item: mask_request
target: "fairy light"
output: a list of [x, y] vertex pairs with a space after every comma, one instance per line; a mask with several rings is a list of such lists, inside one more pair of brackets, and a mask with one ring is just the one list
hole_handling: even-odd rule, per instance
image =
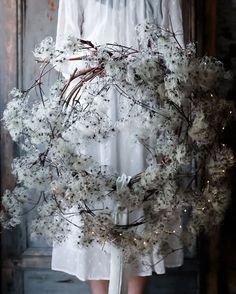
[[187, 209], [184, 209], [185, 214], [187, 211]]
[[176, 232], [174, 229], [173, 231], [174, 235]]
[[215, 96], [211, 93], [210, 96], [213, 97]]
[[179, 225], [179, 228], [182, 229], [182, 225]]
[[146, 240], [145, 242], [144, 240], [143, 245], [146, 246], [147, 244]]
[[207, 184], [206, 189], [208, 193], [209, 190], [209, 186], [210, 182], [211, 181], [207, 180]]
[[223, 130], [226, 128], [223, 126], [222, 129]]
[[232, 114], [232, 111], [230, 111], [229, 114]]

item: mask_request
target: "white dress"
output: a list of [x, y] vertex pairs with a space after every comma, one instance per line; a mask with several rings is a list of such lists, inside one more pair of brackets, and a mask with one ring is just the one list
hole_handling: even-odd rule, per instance
[[[58, 19], [57, 36], [57, 48], [62, 48], [68, 36], [80, 37], [87, 40], [91, 40], [94, 44], [116, 43], [136, 48], [138, 45], [135, 30], [135, 26], [146, 21], [150, 23], [154, 23], [164, 28], [172, 30], [178, 34], [179, 42], [183, 44], [182, 25], [181, 0], [66, 0], [60, 0]], [[78, 248], [76, 241], [76, 229], [71, 228], [73, 232], [63, 244], [54, 244], [52, 255], [52, 269], [62, 271], [77, 276], [80, 280], [101, 279], [109, 279], [110, 275], [110, 262], [109, 245], [106, 250], [99, 245], [94, 245], [89, 248]], [[98, 145], [90, 154], [94, 157], [102, 164], [110, 165], [121, 174], [132, 176], [144, 170], [146, 166], [143, 146], [134, 141], [130, 135], [128, 130], [124, 130], [117, 136], [104, 143]], [[152, 254], [141, 258], [141, 257], [132, 271], [132, 275], [146, 276], [151, 275], [154, 270], [158, 274], [165, 273], [165, 266], [172, 267], [183, 265], [183, 255], [182, 251], [177, 251], [164, 259], [157, 254], [158, 247], [152, 249]], [[61, 70], [65, 76], [72, 73], [74, 68], [79, 66], [72, 62], [63, 66]], [[111, 118], [115, 119], [117, 114], [115, 102], [113, 103], [108, 111]], [[173, 223], [180, 223], [173, 218]]]

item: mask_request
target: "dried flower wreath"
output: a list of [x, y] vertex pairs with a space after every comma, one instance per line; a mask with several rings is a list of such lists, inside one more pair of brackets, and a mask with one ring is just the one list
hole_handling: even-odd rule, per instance
[[[47, 38], [34, 51], [35, 59], [41, 63], [42, 70], [40, 76], [28, 90], [13, 89], [10, 94], [13, 98], [8, 104], [3, 116], [4, 123], [14, 141], [19, 142], [25, 154], [14, 159], [12, 166], [13, 173], [17, 179], [17, 186], [11, 191], [6, 191], [2, 200], [1, 222], [6, 227], [13, 227], [20, 223], [22, 215], [34, 209], [38, 212], [32, 223], [32, 232], [62, 242], [75, 228], [78, 232], [78, 246], [87, 246], [94, 241], [104, 244], [109, 242], [123, 249], [128, 257], [134, 257], [138, 253], [145, 253], [158, 242], [161, 254], [167, 254], [181, 248], [172, 248], [169, 241], [172, 235], [184, 242], [190, 242], [192, 235], [203, 229], [208, 230], [221, 222], [230, 196], [226, 175], [235, 160], [232, 151], [221, 142], [222, 133], [233, 113], [233, 104], [221, 97], [222, 82], [230, 77], [222, 63], [213, 57], [197, 57], [195, 44], [188, 44], [185, 49], [180, 46], [174, 33], [167, 32], [153, 25], [147, 24], [137, 26], [139, 50], [115, 44], [96, 46], [89, 41], [73, 38], [69, 38], [64, 50], [57, 50], [51, 37]], [[109, 166], [99, 164], [93, 157], [83, 153], [87, 145], [96, 143], [101, 144], [126, 128], [132, 129], [133, 139], [142, 144], [148, 152], [147, 167], [143, 172], [132, 177], [120, 175]], [[68, 62], [83, 62], [85, 70], [75, 69], [68, 79], [59, 78], [45, 95], [43, 80], [54, 67], [59, 67]], [[119, 95], [119, 118], [113, 122], [107, 111], [110, 101], [109, 91], [116, 91]], [[181, 223], [173, 230], [173, 223], [181, 213], [186, 213], [190, 216], [183, 232]], [[119, 222], [119, 216], [127, 214], [138, 212], [138, 217], [129, 223]], [[33, 89], [38, 89], [40, 100], [33, 95]]]

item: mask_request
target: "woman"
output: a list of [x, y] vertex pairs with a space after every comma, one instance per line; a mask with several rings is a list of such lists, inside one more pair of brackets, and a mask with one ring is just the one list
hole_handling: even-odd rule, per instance
[[[135, 26], [146, 21], [150, 23], [154, 23], [165, 29], [173, 30], [178, 36], [178, 41], [183, 45], [182, 26], [181, 0], [65, 0], [60, 0], [58, 19], [57, 38], [57, 48], [62, 48], [68, 36], [80, 37], [83, 39], [89, 40], [96, 44], [115, 43], [137, 48], [138, 44], [135, 30]], [[52, 259], [52, 269], [63, 271], [76, 276], [81, 280], [89, 280], [93, 294], [107, 294], [110, 275], [110, 258], [109, 249], [104, 250], [98, 245], [91, 246], [90, 248], [77, 248], [75, 240], [76, 232], [73, 233], [69, 237], [62, 245], [54, 245]], [[105, 143], [100, 144], [92, 150], [86, 151], [102, 164], [110, 165], [121, 174], [123, 173], [132, 176], [144, 170], [145, 166], [145, 160], [143, 146], [130, 139], [129, 130], [124, 130], [117, 136]], [[163, 261], [157, 262], [160, 258], [157, 253], [157, 248], [153, 248], [153, 254], [145, 258], [145, 263], [153, 266], [144, 266], [143, 258], [140, 259], [136, 267], [131, 271], [128, 294], [142, 294], [144, 289], [147, 277], [151, 275], [153, 271], [160, 274], [165, 272], [165, 266], [181, 266], [183, 257], [181, 252], [173, 254]], [[79, 65], [72, 62], [63, 65], [60, 69], [66, 77], [73, 72], [74, 68], [82, 65]], [[108, 113], [111, 119], [116, 119], [117, 113], [117, 109], [116, 99], [112, 99]]]

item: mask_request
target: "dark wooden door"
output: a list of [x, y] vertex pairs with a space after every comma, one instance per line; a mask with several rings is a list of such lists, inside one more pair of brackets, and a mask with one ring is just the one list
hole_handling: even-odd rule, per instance
[[[1, 24], [0, 37], [1, 41], [0, 60], [0, 117], [8, 100], [8, 91], [15, 86], [26, 88], [31, 84], [38, 70], [38, 66], [34, 63], [32, 51], [36, 44], [45, 37], [49, 35], [55, 37], [57, 16], [58, 0], [1, 0], [0, 5], [0, 20]], [[25, 219], [24, 223], [18, 228], [10, 232], [5, 232], [1, 235], [2, 279], [1, 285], [3, 294], [50, 294], [55, 293], [59, 294], [66, 293], [86, 294], [90, 293], [87, 284], [79, 281], [75, 278], [63, 273], [55, 272], [50, 270], [51, 252], [51, 248], [43, 239], [35, 241], [31, 239], [28, 233], [28, 219]], [[195, 258], [187, 258], [185, 264], [182, 268], [168, 271], [167, 275], [159, 276], [153, 276], [146, 293], [171, 294], [197, 294], [199, 286], [198, 283], [198, 260]], [[10, 170], [11, 159], [19, 152], [12, 143], [8, 135], [1, 126], [1, 193], [7, 188], [11, 188], [14, 184], [14, 180], [11, 175]], [[189, 0], [183, 0], [184, 15], [185, 23], [185, 36], [186, 40], [194, 40], [198, 27], [195, 15], [196, 3], [199, 1]]]

